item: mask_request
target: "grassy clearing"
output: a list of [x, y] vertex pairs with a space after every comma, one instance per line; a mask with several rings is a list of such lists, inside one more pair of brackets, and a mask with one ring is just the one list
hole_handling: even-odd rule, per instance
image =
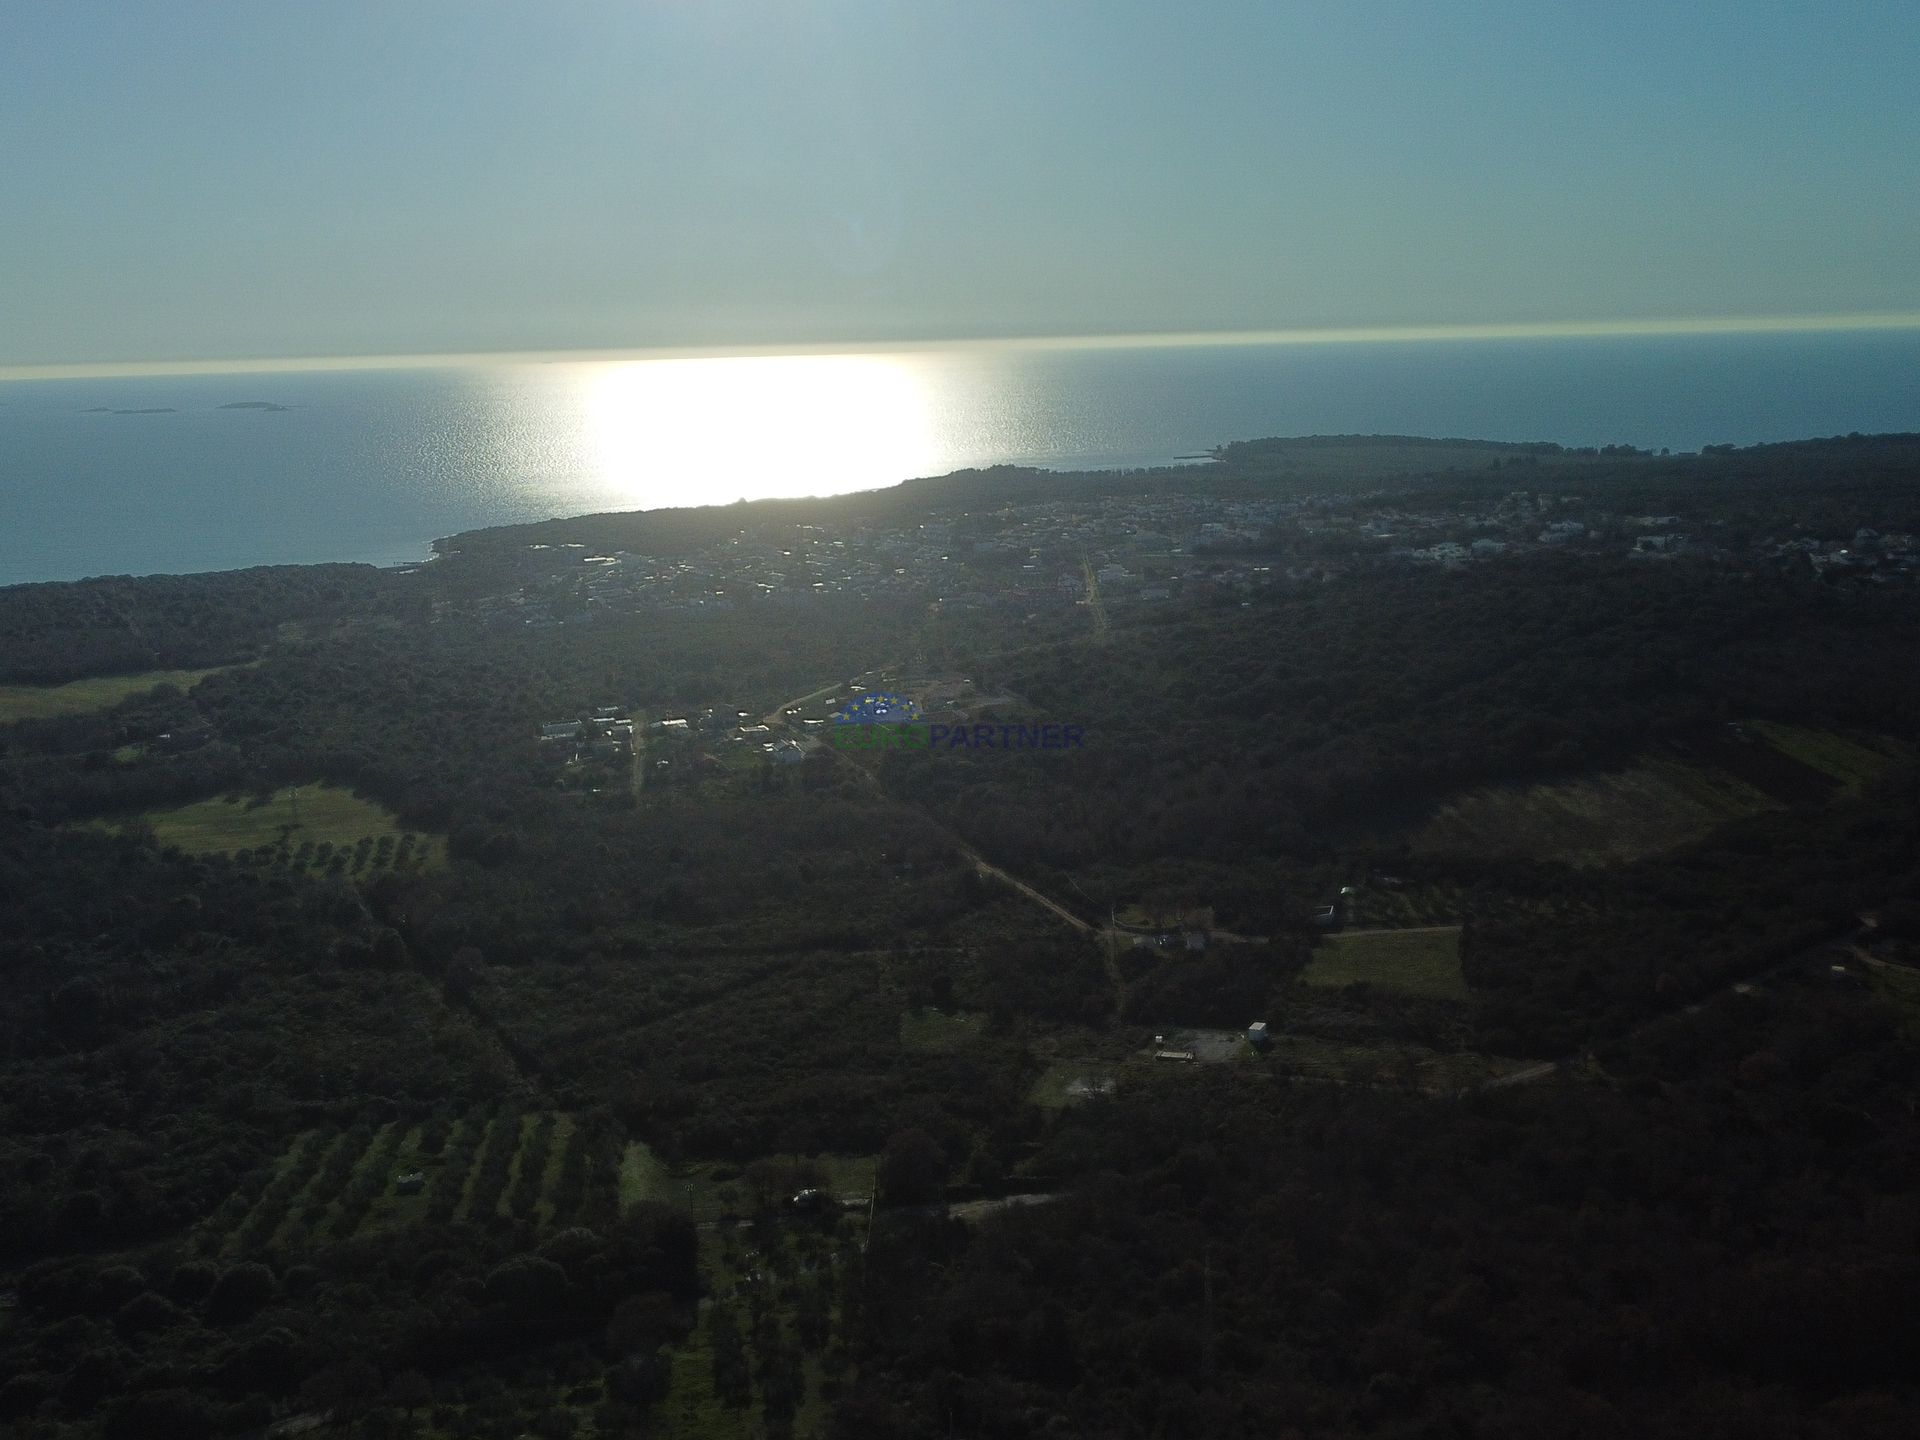
[[1058, 1109], [1085, 1101], [1089, 1096], [1071, 1089], [1077, 1081], [1106, 1079], [1118, 1081], [1121, 1067], [1109, 1060], [1083, 1060], [1071, 1059], [1055, 1061], [1044, 1071], [1029, 1093], [1030, 1101], [1044, 1109]]
[[1842, 796], [1858, 798], [1864, 785], [1881, 779], [1911, 759], [1910, 751], [1894, 742], [1877, 738], [1847, 737], [1828, 731], [1764, 721], [1749, 722], [1747, 727], [1764, 737], [1774, 748], [1840, 782]]
[[83, 679], [56, 686], [0, 686], [0, 723], [94, 713], [106, 710], [135, 695], [144, 695], [163, 683], [185, 692], [207, 676], [234, 666], [192, 670], [161, 670], [137, 674]]
[[1411, 838], [1414, 851], [1484, 856], [1519, 855], [1580, 865], [1604, 864], [1660, 853], [1701, 838], [1723, 823], [1778, 806], [1761, 791], [1715, 768], [1688, 763], [1673, 755], [1657, 754], [1616, 771], [1551, 783], [1479, 787], [1444, 803], [1430, 815]]
[[1364, 982], [1385, 990], [1446, 999], [1465, 999], [1470, 997], [1460, 970], [1458, 926], [1428, 929], [1364, 932], [1330, 936], [1317, 948], [1301, 977], [1308, 985], [1337, 986]]
[[[684, 1211], [701, 1223], [747, 1219], [755, 1208], [754, 1185], [739, 1166], [716, 1162], [702, 1162], [669, 1167], [640, 1142], [630, 1142], [623, 1158], [620, 1181], [620, 1202], [622, 1211], [643, 1200], [665, 1204]], [[871, 1197], [875, 1184], [875, 1156], [821, 1155], [807, 1159], [827, 1171], [826, 1189], [837, 1198]], [[767, 1157], [776, 1168], [795, 1164], [796, 1156]]]
[[621, 1164], [618, 1189], [620, 1209], [623, 1213], [642, 1200], [666, 1200], [670, 1176], [667, 1166], [657, 1158], [643, 1142], [631, 1141], [626, 1147]]
[[[756, 1407], [734, 1409], [721, 1403], [713, 1386], [713, 1348], [709, 1312], [703, 1312], [696, 1330], [673, 1353], [673, 1369], [667, 1398], [660, 1408], [668, 1422], [663, 1433], [695, 1440], [761, 1440], [765, 1428]], [[701, 1246], [704, 1259], [713, 1242], [703, 1235]]]
[[961, 1014], [949, 1015], [931, 1007], [920, 1010], [904, 1012], [901, 1019], [900, 1034], [901, 1045], [906, 1049], [932, 1053], [953, 1053], [971, 1048], [980, 1037], [985, 1019], [984, 1014]]
[[1355, 929], [1402, 928], [1457, 924], [1463, 911], [1464, 892], [1460, 886], [1444, 883], [1401, 887], [1370, 886], [1362, 889], [1359, 894], [1344, 901], [1346, 923]]
[[[380, 805], [333, 786], [300, 786], [296, 802], [293, 790], [279, 789], [266, 798], [229, 795], [195, 802], [170, 809], [145, 811], [135, 818], [151, 827], [160, 842], [193, 853], [232, 853], [242, 850], [284, 851], [288, 863], [314, 865], [340, 872], [358, 874], [385, 867], [402, 847], [405, 837], [396, 819]], [[412, 868], [432, 865], [440, 859], [439, 846], [432, 840], [419, 836], [406, 848]], [[326, 858], [317, 854], [321, 846], [329, 847]]]

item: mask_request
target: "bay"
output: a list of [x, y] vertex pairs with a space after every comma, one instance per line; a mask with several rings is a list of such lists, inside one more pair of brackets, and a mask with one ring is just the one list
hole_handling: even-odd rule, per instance
[[432, 539], [462, 530], [571, 514], [862, 490], [966, 467], [1008, 463], [1060, 470], [1161, 466], [1231, 440], [1299, 434], [1390, 433], [1691, 449], [1840, 433], [1920, 429], [1920, 331], [1149, 347], [1023, 351], [987, 347], [813, 356], [470, 365], [0, 382], [0, 583], [340, 560], [393, 564], [424, 558]]

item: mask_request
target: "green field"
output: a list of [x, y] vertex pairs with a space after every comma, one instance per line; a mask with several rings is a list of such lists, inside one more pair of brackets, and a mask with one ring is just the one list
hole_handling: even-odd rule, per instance
[[1421, 929], [1360, 932], [1330, 936], [1318, 946], [1300, 978], [1307, 984], [1332, 987], [1364, 982], [1386, 991], [1449, 999], [1469, 999], [1469, 992], [1460, 971], [1458, 926]]
[[185, 692], [207, 676], [231, 667], [217, 667], [208, 669], [151, 671], [138, 674], [84, 679], [57, 686], [0, 686], [0, 723], [92, 713], [108, 709], [132, 696], [146, 693], [164, 683]]
[[[308, 861], [355, 873], [384, 866], [397, 851], [397, 842], [381, 849], [381, 841], [400, 842], [403, 838], [401, 826], [385, 808], [333, 786], [300, 786], [296, 795], [291, 789], [276, 790], [269, 798], [230, 796], [212, 798], [169, 809], [146, 811], [135, 818], [149, 826], [162, 843], [200, 854], [283, 849], [296, 864], [304, 853]], [[409, 850], [410, 864], [431, 864], [439, 852], [434, 841], [418, 837]], [[330, 848], [325, 861], [317, 853], [322, 844]], [[359, 841], [371, 841], [362, 857]]]

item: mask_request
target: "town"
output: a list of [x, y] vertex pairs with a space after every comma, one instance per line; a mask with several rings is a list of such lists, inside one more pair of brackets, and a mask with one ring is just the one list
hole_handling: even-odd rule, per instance
[[1519, 490], [1464, 504], [1414, 486], [1368, 493], [1265, 499], [1148, 495], [1010, 505], [987, 511], [934, 510], [919, 524], [889, 526], [859, 521], [749, 526], [721, 542], [678, 556], [594, 552], [586, 543], [533, 544], [523, 557], [526, 583], [471, 604], [481, 619], [541, 628], [645, 611], [716, 613], [754, 605], [801, 607], [826, 599], [896, 600], [958, 611], [998, 609], [1033, 616], [1078, 605], [1170, 606], [1228, 600], [1277, 584], [1325, 583], [1353, 570], [1424, 566], [1456, 567], [1524, 555], [1620, 555], [1651, 563], [1682, 561], [1806, 567], [1828, 579], [1853, 578], [1879, 586], [1909, 584], [1920, 567], [1913, 536], [1857, 527], [1850, 535], [1729, 538], [1724, 519], [1710, 515], [1614, 513], [1580, 495]]

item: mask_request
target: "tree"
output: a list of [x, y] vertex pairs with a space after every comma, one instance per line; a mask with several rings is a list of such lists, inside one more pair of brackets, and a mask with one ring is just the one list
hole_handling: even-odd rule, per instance
[[917, 1128], [897, 1132], [889, 1138], [878, 1165], [879, 1197], [886, 1203], [894, 1205], [924, 1204], [938, 1197], [944, 1185], [948, 1167], [947, 1158], [936, 1140], [925, 1131]]

